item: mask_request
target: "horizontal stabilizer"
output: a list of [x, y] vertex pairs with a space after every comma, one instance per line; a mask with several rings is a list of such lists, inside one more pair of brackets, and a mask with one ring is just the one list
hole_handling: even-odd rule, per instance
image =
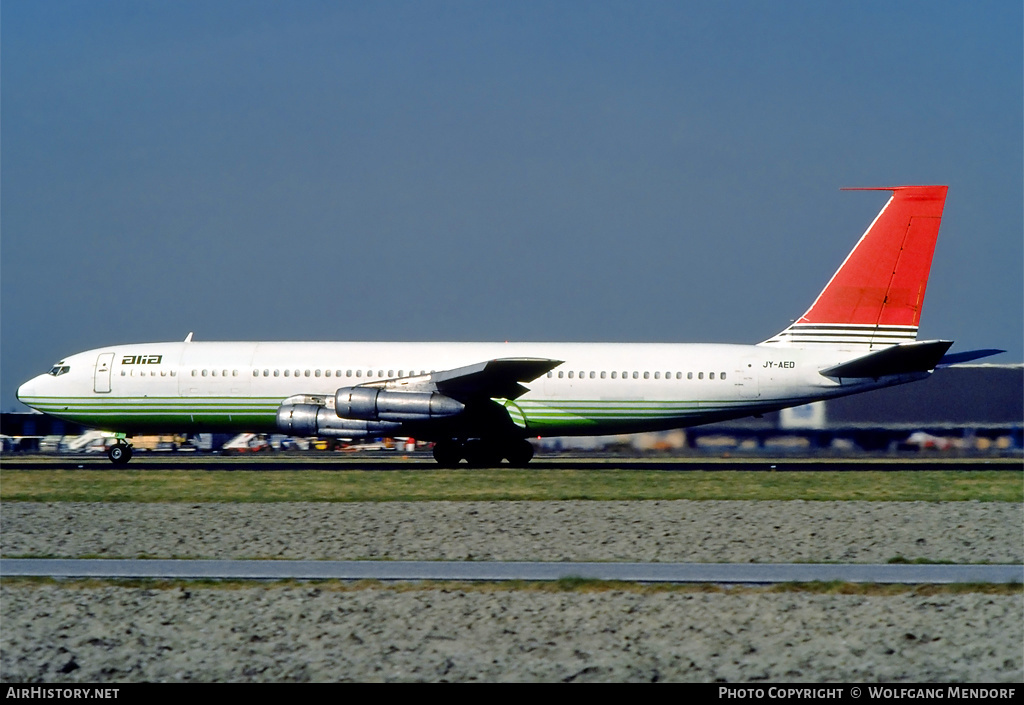
[[916, 342], [897, 345], [856, 358], [852, 360], [820, 371], [822, 375], [830, 377], [861, 378], [877, 378], [885, 376], [928, 371], [934, 369], [954, 342], [937, 340]]
[[967, 351], [946, 355], [939, 361], [938, 366], [943, 367], [964, 363], [1002, 353], [1007, 351], [996, 349], [981, 349], [979, 350]]

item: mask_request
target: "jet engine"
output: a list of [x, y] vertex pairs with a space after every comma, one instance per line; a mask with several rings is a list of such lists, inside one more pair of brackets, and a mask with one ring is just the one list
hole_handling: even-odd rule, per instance
[[335, 412], [337, 416], [346, 419], [360, 419], [370, 421], [419, 421], [457, 415], [465, 409], [465, 405], [459, 401], [436, 392], [415, 392], [391, 391], [369, 387], [347, 387], [336, 390], [335, 398]]
[[284, 401], [277, 411], [276, 425], [281, 432], [289, 435], [306, 436], [359, 437], [397, 433], [404, 423], [425, 421], [453, 416], [462, 412], [466, 406], [457, 400], [435, 392], [416, 392], [392, 391], [371, 387], [346, 387], [337, 390], [333, 398], [316, 395], [297, 395]]
[[383, 435], [396, 432], [401, 426], [399, 422], [347, 419], [339, 418], [331, 409], [313, 404], [291, 404], [285, 403], [278, 408], [276, 419], [277, 428], [284, 434], [298, 436], [313, 436], [350, 438]]

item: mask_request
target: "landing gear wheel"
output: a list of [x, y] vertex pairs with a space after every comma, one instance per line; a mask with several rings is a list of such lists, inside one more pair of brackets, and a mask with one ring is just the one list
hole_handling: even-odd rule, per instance
[[462, 447], [460, 443], [453, 441], [443, 441], [435, 444], [433, 450], [433, 456], [435, 460], [441, 467], [448, 468], [454, 468], [459, 464], [462, 458]]
[[113, 464], [119, 466], [127, 464], [132, 459], [132, 447], [124, 443], [117, 443], [108, 449], [108, 458]]
[[534, 448], [527, 440], [522, 439], [517, 441], [511, 442], [504, 452], [506, 458], [511, 466], [521, 468], [526, 467], [532, 459], [534, 454]]
[[467, 441], [464, 446], [467, 463], [474, 468], [485, 468], [496, 467], [501, 464], [502, 456], [500, 451], [496, 445], [483, 440], [475, 439], [476, 440]]

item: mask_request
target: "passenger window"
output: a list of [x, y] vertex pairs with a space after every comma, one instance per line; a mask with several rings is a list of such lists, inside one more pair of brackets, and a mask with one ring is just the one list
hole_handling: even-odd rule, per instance
[[394, 376], [394, 371], [392, 370], [388, 370], [388, 376], [389, 378], [393, 378]]
[[643, 378], [645, 379], [649, 379], [650, 375], [650, 373], [646, 371], [643, 374]]
[[633, 379], [638, 379], [639, 377], [639, 373], [636, 371], [635, 370], [632, 374]]
[[357, 370], [356, 369], [355, 374], [357, 378], [361, 378], [362, 376], [362, 372], [361, 370]]
[[720, 378], [721, 380], [725, 380], [726, 378], [726, 374], [725, 372], [721, 372], [720, 374]]
[[574, 373], [573, 371], [569, 371], [568, 373], [568, 377], [569, 379], [573, 379], [574, 377]]
[[284, 369], [284, 375], [285, 377], [289, 377], [290, 375], [290, 370], [286, 369], [285, 371]]
[[714, 378], [715, 380], [715, 374], [716, 373], [713, 372], [709, 373], [709, 379], [713, 380]]
[[704, 374], [703, 372], [699, 372], [698, 374], [698, 378], [699, 380], [703, 380], [704, 376]]
[[549, 378], [553, 378], [553, 372], [551, 371], [549, 371], [546, 376]]
[[278, 377], [280, 373], [281, 372], [277, 369], [275, 369], [273, 373], [274, 377]]
[[612, 371], [611, 374], [611, 379], [616, 379], [617, 377], [617, 373], [616, 371]]
[[564, 374], [564, 372], [563, 371], [559, 371], [558, 374], [558, 378], [561, 379], [563, 378]]
[[677, 372], [675, 373], [675, 377], [678, 381], [678, 379], [682, 379], [682, 374], [681, 372]]
[[688, 380], [692, 380], [693, 378], [693, 374], [692, 372], [688, 372], [687, 374], [687, 378]]
[[606, 377], [606, 373], [605, 371], [601, 371], [600, 376], [601, 379], [605, 379]]
[[658, 371], [657, 370], [654, 374], [654, 378], [656, 379], [660, 379], [660, 372]]
[[321, 371], [320, 369], [316, 369], [314, 373], [314, 376], [318, 378], [321, 377]]

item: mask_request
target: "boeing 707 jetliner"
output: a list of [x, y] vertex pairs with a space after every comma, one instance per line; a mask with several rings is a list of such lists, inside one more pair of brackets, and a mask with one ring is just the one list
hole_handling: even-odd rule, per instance
[[901, 186], [874, 190], [892, 191], [892, 196], [807, 312], [782, 332], [756, 345], [716, 344], [194, 342], [190, 333], [184, 342], [115, 345], [72, 355], [18, 389], [18, 399], [46, 414], [119, 434], [108, 455], [115, 464], [127, 463], [133, 451], [125, 439], [136, 434], [170, 432], [255, 432], [327, 437], [409, 436], [435, 442], [434, 457], [442, 466], [499, 464], [526, 465], [534, 455], [529, 436], [618, 434], [678, 428], [752, 415], [927, 378], [938, 365], [973, 360], [995, 351], [946, 355], [952, 341], [916, 339], [927, 280], [948, 187], [944, 186]]

